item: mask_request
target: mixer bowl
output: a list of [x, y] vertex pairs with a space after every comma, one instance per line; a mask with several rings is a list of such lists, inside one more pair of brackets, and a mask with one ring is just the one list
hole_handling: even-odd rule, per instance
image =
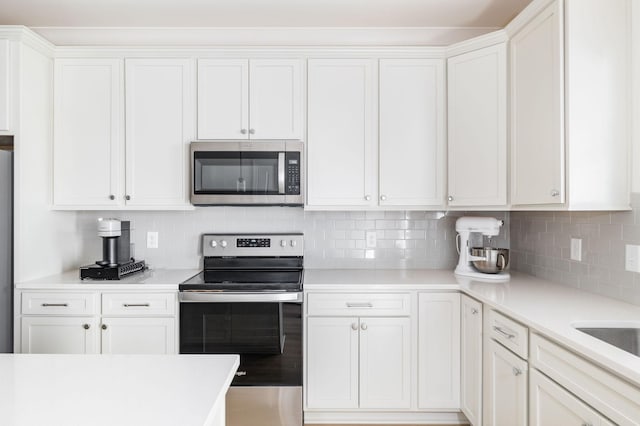
[[479, 272], [493, 274], [500, 273], [507, 268], [509, 260], [509, 249], [502, 249], [486, 247], [479, 247], [477, 248], [471, 248], [470, 252], [471, 256], [483, 257], [485, 260], [472, 260], [471, 263]]

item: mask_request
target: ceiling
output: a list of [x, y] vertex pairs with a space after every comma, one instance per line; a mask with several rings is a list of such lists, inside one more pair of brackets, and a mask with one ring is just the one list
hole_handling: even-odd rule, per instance
[[0, 25], [25, 25], [31, 27], [472, 27], [495, 28], [504, 26], [532, 0], [0, 0]]

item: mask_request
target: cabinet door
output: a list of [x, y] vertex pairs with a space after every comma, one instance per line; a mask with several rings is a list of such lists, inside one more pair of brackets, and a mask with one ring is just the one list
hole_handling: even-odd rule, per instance
[[97, 328], [97, 323], [94, 317], [35, 317], [23, 316], [21, 320], [21, 353], [63, 354], [91, 354], [98, 353]]
[[122, 123], [123, 105], [123, 85], [122, 60], [114, 59], [56, 59], [54, 71], [54, 144], [53, 153], [54, 165], [53, 186], [54, 204], [60, 206], [86, 205], [95, 206], [115, 206], [123, 204], [123, 129]]
[[506, 205], [507, 156], [507, 100], [506, 95], [507, 81], [506, 42], [448, 59], [448, 184], [449, 206], [469, 206]]
[[482, 322], [483, 311], [481, 303], [465, 295], [461, 295], [461, 409], [469, 421], [472, 426], [482, 426], [482, 420], [481, 409], [482, 405]]
[[308, 407], [334, 409], [358, 407], [358, 332], [359, 327], [358, 318], [311, 317], [307, 321], [307, 380], [305, 386]]
[[410, 318], [360, 318], [360, 408], [410, 408], [411, 366], [411, 357]]
[[422, 409], [460, 409], [460, 293], [420, 293], [419, 297], [418, 316], [418, 407]]
[[126, 64], [126, 193], [127, 205], [138, 206], [177, 206], [187, 204], [188, 184], [188, 144], [192, 137], [193, 122], [193, 87], [192, 62], [188, 59], [127, 59]]
[[10, 61], [10, 41], [6, 39], [0, 39], [0, 131], [10, 131], [10, 109], [12, 96], [10, 96], [11, 92], [10, 77], [11, 62]]
[[603, 426], [612, 424], [592, 408], [581, 401], [566, 390], [558, 385], [533, 368], [530, 375], [530, 404], [529, 409], [530, 421], [529, 426], [566, 425], [580, 425]]
[[174, 318], [103, 318], [101, 327], [102, 354], [176, 354], [176, 327]]
[[380, 154], [379, 171], [379, 205], [408, 206], [430, 206], [443, 204], [445, 149], [445, 88], [444, 61], [440, 59], [389, 59], [380, 61], [379, 74], [380, 97], [379, 102], [379, 150]]
[[377, 206], [376, 178], [377, 176], [374, 101], [373, 61], [364, 59], [317, 59], [308, 61], [308, 151], [307, 160], [308, 204], [312, 206]]
[[199, 59], [198, 64], [198, 139], [249, 139], [249, 94], [248, 61], [244, 59]]
[[250, 124], [249, 129], [250, 139], [300, 139], [302, 132], [301, 125], [302, 109], [301, 92], [301, 66], [299, 60], [279, 59], [250, 60], [249, 83], [250, 90], [249, 107]]
[[511, 169], [512, 185], [511, 202], [515, 205], [564, 203], [565, 194], [564, 128], [562, 11], [560, 1], [556, 1], [514, 35], [510, 42], [511, 96], [511, 137], [512, 159]]
[[528, 372], [527, 363], [498, 343], [491, 339], [486, 339], [484, 386], [484, 426], [527, 426], [527, 378]]

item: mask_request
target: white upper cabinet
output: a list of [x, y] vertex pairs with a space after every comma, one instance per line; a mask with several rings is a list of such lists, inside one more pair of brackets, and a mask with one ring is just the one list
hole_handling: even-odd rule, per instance
[[374, 61], [366, 59], [313, 59], [308, 62], [308, 144], [307, 150], [308, 186], [308, 206], [375, 206], [377, 202], [376, 180], [377, 168], [374, 109], [375, 90], [373, 74]]
[[510, 46], [511, 114], [511, 204], [517, 208], [543, 207], [576, 210], [629, 209], [630, 95], [630, 0], [555, 0], [542, 10], [542, 2], [534, 2], [506, 28], [512, 35]]
[[11, 97], [10, 72], [11, 68], [10, 41], [6, 39], [0, 39], [0, 132], [11, 130], [10, 121], [10, 113]]
[[198, 66], [198, 139], [301, 139], [302, 131], [302, 84], [300, 59], [199, 59]]
[[445, 157], [445, 103], [444, 62], [438, 59], [383, 59], [379, 65], [379, 151], [380, 155], [379, 168], [379, 205], [384, 206], [430, 206], [443, 204]]
[[176, 206], [188, 204], [188, 143], [193, 139], [194, 119], [194, 107], [193, 68], [191, 59], [126, 59], [126, 184], [125, 199], [128, 206]]
[[448, 205], [453, 206], [504, 206], [507, 202], [507, 68], [506, 42], [448, 58]]
[[122, 173], [123, 155], [123, 61], [118, 59], [57, 59], [55, 63], [54, 78], [55, 82], [54, 103], [54, 173], [53, 180], [54, 204], [61, 207], [69, 206], [90, 205], [98, 207], [115, 206], [125, 204], [121, 196], [124, 182]]

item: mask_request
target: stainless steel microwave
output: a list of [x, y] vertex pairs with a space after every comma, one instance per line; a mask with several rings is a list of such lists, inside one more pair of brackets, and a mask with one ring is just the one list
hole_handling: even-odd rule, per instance
[[222, 141], [218, 142], [192, 142], [190, 147], [191, 157], [191, 204], [203, 206], [222, 205], [279, 205], [302, 206], [304, 202], [303, 188], [304, 186], [303, 143], [298, 141]]

